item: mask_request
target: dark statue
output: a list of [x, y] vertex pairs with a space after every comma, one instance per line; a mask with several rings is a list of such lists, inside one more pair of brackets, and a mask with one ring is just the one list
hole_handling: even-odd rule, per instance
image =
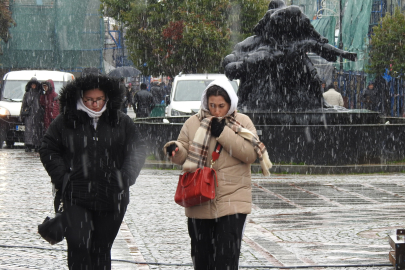
[[303, 14], [298, 6], [286, 6], [282, 0], [272, 0], [269, 5], [269, 9], [264, 16], [254, 28], [254, 35], [237, 44], [232, 53], [224, 58], [223, 64], [226, 76], [230, 79], [240, 79], [240, 85], [238, 93], [239, 101], [238, 108], [242, 111], [271, 111], [280, 112], [309, 111], [319, 109], [323, 107], [329, 107], [328, 104], [323, 104], [321, 81], [313, 64], [307, 55], [307, 51], [315, 53], [328, 61], [336, 61], [339, 56], [352, 61], [356, 60], [356, 54], [340, 50], [329, 44], [327, 39], [320, 35], [311, 24], [309, 19]]

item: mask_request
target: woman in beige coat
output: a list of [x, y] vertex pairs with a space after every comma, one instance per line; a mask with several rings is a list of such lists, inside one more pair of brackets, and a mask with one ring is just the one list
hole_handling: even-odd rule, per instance
[[243, 229], [247, 214], [251, 213], [251, 163], [259, 158], [264, 174], [268, 176], [271, 164], [265, 147], [258, 139], [254, 125], [248, 116], [236, 112], [238, 98], [230, 82], [225, 79], [218, 79], [209, 84], [203, 93], [201, 100], [201, 109], [199, 113], [189, 118], [182, 128], [177, 141], [168, 142], [164, 148], [174, 163], [183, 165], [183, 171], [192, 172], [199, 168], [211, 166], [211, 155], [218, 143], [223, 146], [217, 162], [212, 166], [217, 171], [218, 181], [215, 199], [192, 207], [185, 208], [185, 213], [188, 218], [188, 229], [191, 240], [191, 254], [195, 270], [220, 269], [238, 269], [239, 258]]

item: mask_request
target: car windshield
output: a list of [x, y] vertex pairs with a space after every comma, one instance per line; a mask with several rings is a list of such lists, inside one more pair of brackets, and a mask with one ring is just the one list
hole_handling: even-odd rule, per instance
[[[175, 95], [173, 99], [175, 101], [200, 101], [201, 99], [202, 94], [204, 90], [213, 80], [185, 80], [183, 81], [178, 81], [176, 87]], [[238, 89], [237, 81], [231, 81], [231, 83], [235, 91], [236, 93]]]
[[[25, 91], [25, 87], [28, 82], [28, 81], [9, 80], [5, 80], [4, 83], [2, 99], [8, 99], [12, 100], [21, 101], [23, 98]], [[63, 82], [59, 81], [54, 81], [55, 89], [58, 94], [60, 90], [63, 86]]]

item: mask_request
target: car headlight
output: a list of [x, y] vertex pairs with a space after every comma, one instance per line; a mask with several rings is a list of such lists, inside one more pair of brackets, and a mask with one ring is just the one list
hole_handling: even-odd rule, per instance
[[9, 116], [10, 115], [10, 111], [5, 108], [1, 107], [0, 108], [0, 116]]
[[187, 113], [188, 112], [183, 112], [173, 109], [171, 109], [171, 116], [185, 116], [193, 114], [191, 112]]

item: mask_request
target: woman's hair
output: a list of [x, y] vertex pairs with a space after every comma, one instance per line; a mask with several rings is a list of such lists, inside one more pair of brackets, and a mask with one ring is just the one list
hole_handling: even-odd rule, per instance
[[[83, 98], [85, 94], [88, 90], [89, 91], [93, 90], [97, 88], [93, 88], [94, 89], [89, 89], [83, 90], [82, 96]], [[104, 89], [98, 88], [97, 89], [98, 89], [103, 92], [106, 97], [107, 97], [106, 91], [102, 90]]]
[[215, 85], [212, 86], [208, 88], [206, 93], [207, 103], [208, 105], [208, 100], [210, 96], [222, 96], [226, 102], [230, 105], [231, 105], [231, 100], [228, 94], [224, 89], [219, 86]]
[[328, 90], [333, 88], [334, 89], [336, 90], [336, 88], [334, 84], [332, 83], [328, 85], [326, 89]]
[[90, 91], [88, 90], [98, 89], [103, 92], [106, 97], [110, 96], [111, 91], [118, 91], [114, 88], [119, 87], [119, 80], [114, 78], [108, 77], [104, 75], [87, 74], [87, 75], [80, 77], [75, 80], [75, 82], [78, 88], [82, 90], [81, 93], [81, 97], [83, 97], [85, 92]]

